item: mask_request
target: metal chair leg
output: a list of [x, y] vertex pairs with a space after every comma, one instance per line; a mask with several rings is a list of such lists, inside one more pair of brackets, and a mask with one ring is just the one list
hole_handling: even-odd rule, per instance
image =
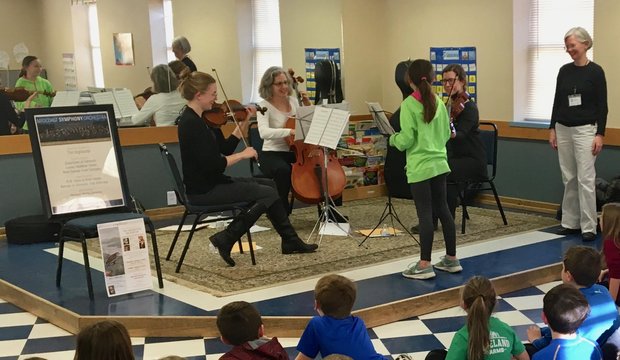
[[180, 234], [185, 221], [188, 214], [188, 210], [185, 210], [181, 220], [174, 237], [169, 249], [168, 253], [165, 259], [169, 261], [177, 241]]
[[190, 244], [195, 231], [197, 225], [199, 221], [199, 216], [197, 216], [193, 224], [187, 239], [183, 250], [175, 271], [177, 273], [179, 273]]
[[149, 219], [146, 223], [149, 230], [149, 233], [151, 237], [154, 257], [158, 281], [159, 288], [164, 288], [160, 261], [157, 242], [155, 229], [153, 223]]
[[83, 233], [80, 233], [80, 241], [82, 245], [82, 249], [83, 253], [85, 270], [88, 289], [89, 297], [92, 300], [94, 300], [94, 294], [91, 275], [90, 266], [87, 247], [86, 240]]
[[64, 246], [64, 237], [62, 229], [59, 238], [59, 247], [58, 260], [56, 278], [56, 287], [60, 287], [61, 282], [62, 266], [63, 262]]
[[504, 225], [508, 225], [506, 217], [497, 192], [494, 184], [493, 181], [489, 181], [489, 183], [493, 192], [495, 199], [497, 205], [503, 220]]

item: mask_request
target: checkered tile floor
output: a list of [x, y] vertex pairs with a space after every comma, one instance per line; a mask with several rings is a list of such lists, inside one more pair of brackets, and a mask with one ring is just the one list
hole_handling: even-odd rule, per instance
[[[0, 360], [23, 359], [34, 356], [39, 356], [49, 360], [62, 359], [72, 359], [74, 354], [75, 337], [61, 329], [0, 299]], [[404, 352], [416, 359], [423, 359], [428, 351], [449, 346], [454, 333], [465, 324], [465, 312], [459, 308], [453, 308], [370, 329], [369, 333], [376, 349], [380, 353], [394, 357]], [[187, 338], [131, 338], [136, 359], [156, 359], [169, 355], [176, 355], [191, 359], [218, 359], [229, 347], [221, 343], [219, 339]], [[545, 292], [558, 283], [551, 283], [503, 295], [498, 302], [495, 316], [512, 326], [522, 339], [526, 339], [526, 329], [532, 323], [541, 323], [542, 298]], [[296, 356], [295, 348], [298, 338], [281, 338], [280, 341], [292, 359]]]

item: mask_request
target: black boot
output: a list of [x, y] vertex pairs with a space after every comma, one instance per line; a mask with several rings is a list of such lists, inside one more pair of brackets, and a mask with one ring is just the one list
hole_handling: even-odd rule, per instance
[[209, 238], [211, 242], [218, 250], [219, 254], [225, 262], [231, 266], [235, 266], [235, 261], [229, 256], [234, 245], [248, 230], [266, 210], [265, 206], [262, 204], [256, 203], [245, 212], [236, 217], [228, 226], [226, 229], [213, 235]]
[[307, 244], [300, 239], [290, 222], [288, 216], [287, 211], [281, 203], [282, 202], [275, 202], [268, 210], [267, 214], [272, 224], [282, 239], [281, 248], [283, 254], [306, 253], [313, 252], [318, 248], [318, 244]]

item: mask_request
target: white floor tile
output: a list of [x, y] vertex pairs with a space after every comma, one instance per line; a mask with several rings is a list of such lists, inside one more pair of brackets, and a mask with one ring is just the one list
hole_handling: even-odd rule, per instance
[[145, 338], [143, 337], [132, 337], [130, 338], [132, 346], [139, 345], [144, 345], [145, 343]]
[[390, 354], [386, 347], [385, 346], [380, 339], [372, 339], [371, 341], [376, 352], [385, 356]]
[[144, 345], [144, 359], [159, 359], [159, 358], [171, 355], [175, 355], [183, 357], [196, 356], [205, 356], [205, 347], [203, 339], [195, 339], [193, 340], [185, 340], [173, 342], [156, 343]]
[[383, 339], [386, 338], [402, 337], [407, 336], [413, 336], [431, 334], [431, 332], [425, 324], [420, 320], [409, 320], [405, 321], [400, 321], [393, 323], [380, 326], [373, 328], [373, 330], [379, 338]]
[[224, 353], [220, 353], [222, 354], [210, 354], [206, 355], [206, 360], [219, 360], [222, 355], [223, 357]]
[[446, 332], [444, 333], [440, 333], [434, 334], [436, 338], [440, 341], [445, 348], [449, 348], [449, 347], [456, 332]]
[[556, 286], [562, 283], [561, 279], [560, 281], [556, 281], [544, 284], [543, 284], [536, 287], [546, 293], [551, 289]]
[[22, 326], [27, 325], [33, 325], [36, 321], [37, 317], [32, 314], [25, 312], [19, 312], [21, 313], [16, 313], [0, 314], [0, 327]]
[[278, 338], [278, 340], [282, 346], [282, 347], [286, 348], [291, 347], [295, 348], [297, 345], [299, 341], [299, 338]]
[[0, 341], [0, 357], [9, 356], [16, 356], [20, 355], [26, 343], [27, 339], [21, 339], [19, 340], [8, 340]]
[[532, 295], [530, 296], [526, 296], [505, 298], [504, 301], [505, 301], [516, 309], [519, 310], [540, 309], [543, 305], [543, 299], [544, 295]]
[[47, 338], [63, 336], [68, 336], [72, 335], [72, 334], [50, 323], [46, 323], [44, 324], [35, 324], [32, 329], [28, 337], [30, 339]]
[[425, 351], [423, 352], [419, 352], [409, 353], [408, 355], [414, 360], [425, 360], [426, 356], [428, 355], [429, 351]]
[[494, 316], [509, 325], [512, 326], [524, 325], [533, 324], [533, 322], [522, 313], [518, 311], [507, 311], [505, 312], [499, 312], [494, 314]]

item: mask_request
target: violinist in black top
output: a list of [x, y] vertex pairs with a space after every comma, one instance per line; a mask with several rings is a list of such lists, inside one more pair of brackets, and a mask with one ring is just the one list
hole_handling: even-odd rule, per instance
[[457, 204], [458, 192], [462, 190], [451, 184], [451, 182], [472, 181], [484, 179], [487, 175], [487, 161], [485, 150], [479, 136], [479, 114], [478, 109], [465, 90], [467, 85], [467, 76], [462, 66], [458, 64], [450, 64], [443, 69], [442, 82], [445, 92], [451, 95], [448, 106], [455, 131], [447, 144], [448, 161], [451, 171], [447, 178], [448, 185], [447, 194], [448, 205], [451, 213], [454, 217]]
[[[450, 64], [443, 69], [442, 80], [444, 92], [450, 95], [448, 106], [453, 127], [453, 133], [446, 146], [447, 150], [448, 163], [451, 170], [447, 177], [447, 199], [449, 210], [454, 218], [458, 201], [458, 194], [463, 190], [462, 185], [453, 184], [467, 180], [474, 181], [485, 178], [487, 174], [487, 161], [485, 150], [479, 136], [479, 113], [476, 104], [470, 99], [469, 95], [465, 90], [467, 86], [467, 76], [462, 66], [458, 64]], [[436, 231], [438, 224], [438, 218], [433, 214], [433, 223]], [[414, 225], [410, 230], [414, 233], [418, 233], [418, 225]]]
[[[229, 254], [235, 243], [256, 221], [263, 213], [267, 213], [269, 219], [282, 239], [281, 250], [283, 254], [302, 253], [313, 252], [318, 246], [314, 244], [306, 244], [299, 237], [289, 221], [287, 209], [281, 201], [273, 181], [268, 179], [242, 178], [232, 178], [224, 174], [226, 168], [242, 160], [256, 158], [257, 152], [249, 146], [239, 153], [234, 153], [239, 141], [247, 130], [249, 121], [244, 121], [226, 139], [220, 129], [208, 126], [201, 116], [204, 111], [211, 109], [217, 97], [217, 88], [214, 78], [203, 72], [192, 72], [180, 81], [179, 92], [189, 102], [179, 118], [178, 134], [186, 192], [190, 203], [197, 205], [222, 205], [248, 201], [253, 203], [247, 211], [233, 220], [226, 229], [211, 236], [210, 240], [217, 249], [221, 257], [232, 267], [236, 264]], [[252, 114], [248, 111], [248, 119]]]

